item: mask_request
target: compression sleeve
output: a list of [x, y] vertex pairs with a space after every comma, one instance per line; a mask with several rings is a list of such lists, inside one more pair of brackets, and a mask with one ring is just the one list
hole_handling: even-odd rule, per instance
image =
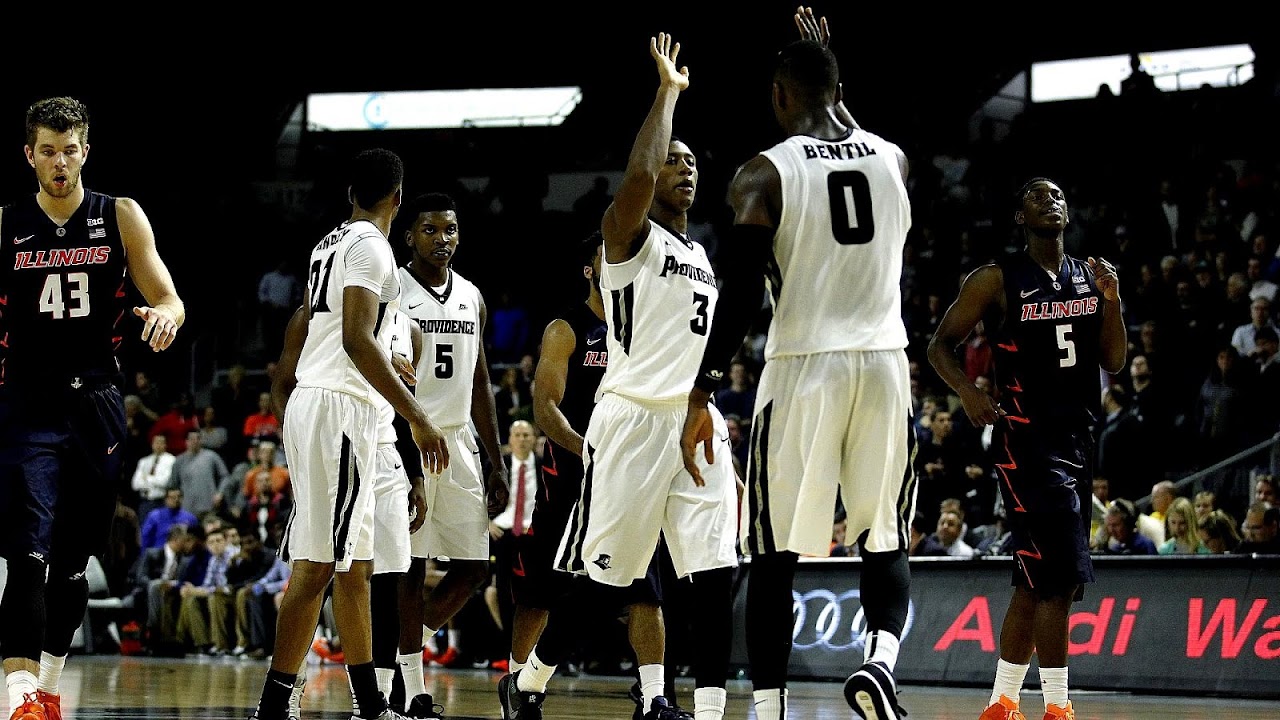
[[749, 327], [759, 310], [764, 286], [766, 266], [771, 255], [775, 229], [764, 225], [740, 224], [732, 227], [728, 244], [723, 251], [719, 265], [720, 293], [701, 365], [694, 386], [712, 394], [719, 388], [728, 366], [741, 347]]

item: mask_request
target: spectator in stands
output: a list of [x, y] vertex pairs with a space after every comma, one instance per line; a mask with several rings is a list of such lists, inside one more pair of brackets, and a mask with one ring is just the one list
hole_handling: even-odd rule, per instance
[[1131, 501], [1121, 498], [1112, 501], [1105, 516], [1105, 525], [1109, 539], [1100, 551], [1102, 555], [1157, 555], [1156, 545], [1149, 539], [1137, 532], [1138, 512]]
[[1273, 506], [1277, 506], [1277, 500], [1276, 483], [1273, 475], [1269, 474], [1259, 474], [1254, 479], [1254, 489], [1253, 498], [1255, 502], [1263, 502]]
[[242, 430], [245, 419], [256, 410], [259, 398], [260, 390], [247, 380], [247, 371], [244, 365], [236, 364], [227, 370], [225, 383], [216, 385], [212, 391], [212, 404], [219, 419], [229, 428], [237, 430], [237, 432], [229, 432], [228, 447], [226, 452], [229, 457], [239, 457], [245, 445]]
[[151, 439], [152, 453], [138, 461], [131, 479], [131, 488], [139, 495], [138, 514], [145, 521], [150, 512], [162, 505], [171, 483], [173, 470], [176, 457], [167, 451], [167, 441], [165, 436], [161, 434]]
[[247, 442], [265, 438], [279, 438], [281, 430], [279, 421], [276, 417], [271, 406], [271, 396], [269, 392], [261, 392], [258, 397], [258, 402], [256, 411], [245, 418], [242, 428], [242, 434]]
[[274, 268], [260, 277], [257, 290], [257, 299], [259, 308], [265, 359], [273, 359], [278, 357], [282, 348], [285, 328], [290, 318], [299, 305], [301, 297], [301, 286], [298, 278], [289, 271], [289, 263], [283, 260]]
[[1216, 508], [1216, 494], [1208, 490], [1203, 490], [1195, 494], [1193, 501], [1194, 508], [1198, 524], [1203, 522], [1206, 517]]
[[748, 456], [750, 448], [750, 443], [748, 439], [749, 434], [744, 425], [744, 420], [735, 414], [727, 413], [724, 416], [729, 437], [729, 444], [734, 457], [735, 469], [740, 478], [746, 477], [746, 470], [748, 463]]
[[1280, 508], [1264, 502], [1254, 502], [1249, 507], [1242, 527], [1243, 542], [1236, 548], [1235, 552], [1242, 553], [1280, 555]]
[[200, 425], [201, 446], [224, 456], [228, 446], [229, 436], [227, 428], [220, 421], [214, 407], [211, 405], [204, 408]]
[[182, 555], [180, 559], [176, 578], [161, 584], [158, 589], [158, 597], [154, 597], [158, 608], [159, 624], [151, 634], [151, 650], [153, 654], [168, 656], [182, 656], [186, 652], [177, 637], [177, 627], [180, 609], [182, 588], [202, 584], [206, 576], [211, 556], [206, 546], [206, 530], [197, 522], [188, 525], [182, 541]]
[[225, 521], [237, 523], [244, 515], [249, 499], [244, 493], [246, 475], [257, 465], [257, 445], [253, 444], [243, 454], [240, 460], [235, 464], [219, 486], [218, 493], [215, 497], [215, 510]]
[[1201, 462], [1206, 465], [1222, 459], [1242, 449], [1245, 445], [1251, 428], [1249, 368], [1241, 363], [1234, 347], [1228, 345], [1219, 349], [1215, 365], [1204, 379], [1200, 389], [1196, 415], [1199, 431]]
[[1198, 531], [1198, 522], [1191, 501], [1183, 497], [1177, 497], [1170, 505], [1165, 516], [1167, 540], [1157, 548], [1159, 555], [1179, 554], [1207, 554], [1211, 551], [1202, 544]]
[[286, 563], [276, 554], [269, 554], [270, 564], [267, 573], [248, 586], [249, 596], [246, 600], [244, 608], [247, 613], [249, 633], [246, 648], [246, 656], [256, 659], [266, 658], [270, 648], [274, 646], [274, 632], [279, 600], [282, 596], [291, 574], [290, 565]]
[[170, 527], [174, 525], [192, 526], [199, 524], [196, 516], [183, 508], [183, 491], [176, 487], [171, 487], [166, 492], [163, 506], [152, 510], [144, 517], [141, 532], [141, 544], [143, 549], [162, 547]]
[[1258, 332], [1264, 328], [1269, 328], [1273, 334], [1277, 331], [1271, 315], [1271, 301], [1265, 298], [1258, 298], [1251, 301], [1249, 307], [1249, 322], [1235, 326], [1230, 342], [1241, 358], [1254, 358], [1258, 351], [1256, 340]]
[[[231, 557], [226, 573], [227, 592], [214, 593], [209, 599], [209, 609], [212, 641], [215, 648], [229, 649], [229, 654], [238, 658], [246, 652], [250, 643], [250, 622], [247, 606], [252, 594], [251, 586], [266, 575], [272, 564], [272, 554], [265, 549], [256, 533], [245, 533], [239, 540], [238, 547], [228, 540], [228, 547]], [[229, 631], [233, 626], [235, 634], [235, 646], [231, 645]], [[227, 528], [224, 532], [229, 536], [234, 528]]]
[[187, 434], [186, 451], [176, 456], [173, 473], [173, 483], [183, 490], [184, 507], [193, 514], [200, 517], [211, 511], [221, 482], [228, 473], [225, 463], [217, 453], [202, 447], [200, 431], [192, 430]]
[[1274, 434], [1280, 429], [1280, 342], [1276, 328], [1264, 327], [1257, 332], [1255, 339], [1257, 350], [1255, 354], [1257, 392], [1253, 395], [1256, 399], [1254, 406], [1257, 413], [1255, 439], [1261, 440]]
[[946, 511], [940, 514], [934, 534], [924, 539], [921, 550], [917, 554], [924, 556], [944, 556], [968, 559], [974, 557], [975, 550], [962, 539], [962, 533], [963, 519], [956, 511]]
[[908, 553], [909, 556], [920, 556], [925, 548], [924, 540], [928, 537], [930, 529], [924, 514], [918, 510], [914, 513], [909, 530], [910, 536], [909, 540]]
[[134, 373], [134, 387], [131, 394], [139, 398], [141, 405], [141, 411], [150, 422], [155, 422], [165, 408], [160, 389], [151, 379], [147, 372], [140, 370]]
[[993, 359], [993, 350], [988, 340], [984, 324], [981, 320], [976, 325], [970, 337], [965, 341], [963, 353], [963, 366], [966, 376], [971, 382], [975, 382], [979, 376], [990, 377], [994, 370]]
[[151, 440], [149, 434], [152, 422], [142, 411], [142, 402], [136, 395], [127, 395], [123, 397], [126, 425], [126, 433], [123, 446], [119, 451], [123, 453], [121, 462], [123, 476], [131, 477], [136, 467], [137, 462], [151, 452]]
[[1202, 543], [1209, 549], [1211, 554], [1218, 554], [1231, 553], [1239, 546], [1241, 539], [1237, 529], [1235, 520], [1222, 510], [1213, 510], [1200, 524], [1198, 530]]
[[732, 414], [736, 415], [749, 425], [754, 412], [755, 398], [755, 380], [748, 371], [745, 361], [736, 358], [730, 365], [728, 380], [728, 385], [715, 392], [715, 402], [718, 409], [725, 415]]
[[1153, 77], [1142, 69], [1140, 57], [1137, 53], [1130, 53], [1130, 74], [1120, 81], [1120, 97], [1125, 98], [1149, 99], [1158, 96], [1159, 90]]
[[1277, 296], [1277, 292], [1280, 288], [1277, 284], [1264, 275], [1267, 264], [1267, 258], [1256, 254], [1248, 258], [1246, 268], [1246, 277], [1250, 282], [1249, 296], [1251, 300], [1264, 299], [1274, 305]]
[[504, 444], [508, 441], [509, 431], [511, 424], [522, 419], [531, 423], [533, 418], [531, 393], [522, 390], [519, 380], [519, 370], [515, 365], [505, 369], [501, 377], [498, 389], [495, 394], [495, 407], [498, 419], [501, 436], [500, 440]]
[[175, 523], [167, 530], [164, 542], [158, 547], [144, 548], [135, 563], [132, 571], [134, 612], [137, 618], [146, 620], [145, 628], [159, 628], [161, 604], [160, 599], [163, 585], [176, 579], [185, 541], [187, 526]]
[[[180, 606], [176, 630], [176, 640], [184, 645], [188, 642], [197, 652], [217, 656], [224, 655], [231, 648], [218, 648], [213, 645], [209, 624], [209, 597], [214, 594], [228, 592], [226, 574], [231, 559], [223, 530], [219, 527], [207, 533], [205, 541], [205, 551], [208, 555], [205, 572], [199, 582], [184, 580], [178, 589]], [[225, 642], [225, 631], [222, 636]]]
[[178, 398], [172, 403], [168, 411], [157, 419], [149, 431], [149, 439], [161, 434], [166, 437], [168, 450], [176, 455], [181, 454], [186, 451], [188, 434], [195, 432], [198, 436], [199, 426], [199, 420], [192, 407], [190, 395], [184, 392], [179, 394]]
[[918, 495], [919, 506], [928, 509], [926, 517], [940, 505], [942, 499], [953, 497], [963, 498], [963, 512], [981, 522], [989, 515], [995, 490], [994, 483], [988, 483], [986, 471], [982, 460], [974, 450], [952, 435], [954, 426], [950, 412], [944, 404], [934, 412], [930, 424], [931, 436], [929, 441], [920, 443], [917, 452], [917, 463], [922, 470]]
[[291, 493], [289, 470], [276, 464], [277, 443], [267, 440], [262, 440], [255, 449], [255, 463], [245, 474], [241, 494], [246, 500], [262, 494], [264, 489], [272, 496], [279, 494], [286, 495]]
[[1108, 487], [1119, 497], [1135, 497], [1142, 488], [1149, 487], [1155, 473], [1142, 419], [1129, 408], [1129, 395], [1124, 387], [1114, 383], [1103, 387], [1100, 406], [1104, 417], [1095, 443], [1094, 471], [1113, 482], [1114, 488]]
[[1230, 339], [1234, 340], [1232, 334], [1242, 323], [1246, 324], [1250, 322], [1252, 310], [1252, 300], [1249, 295], [1250, 284], [1245, 273], [1241, 271], [1229, 273], [1226, 283], [1226, 296], [1221, 320], [1221, 324]]
[[1152, 508], [1151, 517], [1160, 522], [1164, 522], [1166, 511], [1178, 496], [1174, 483], [1166, 480], [1154, 484], [1151, 489], [1151, 504]]

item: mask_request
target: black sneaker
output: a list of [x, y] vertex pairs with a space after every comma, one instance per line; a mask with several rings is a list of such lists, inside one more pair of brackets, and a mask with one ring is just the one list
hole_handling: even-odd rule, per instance
[[502, 708], [502, 714], [503, 720], [542, 720], [542, 705], [546, 697], [545, 693], [522, 691], [518, 689], [517, 679], [519, 672], [502, 676], [498, 686], [498, 693]]
[[653, 700], [648, 711], [642, 716], [644, 720], [681, 720], [680, 711], [669, 703], [664, 696], [657, 696]]
[[428, 693], [422, 693], [412, 698], [408, 705], [408, 710], [404, 713], [406, 717], [420, 719], [438, 719], [443, 718], [443, 714], [444, 706], [434, 702], [432, 695]]
[[870, 662], [863, 665], [846, 680], [844, 687], [844, 695], [849, 705], [865, 720], [899, 720], [907, 714], [897, 703], [896, 683], [887, 666], [880, 662]]

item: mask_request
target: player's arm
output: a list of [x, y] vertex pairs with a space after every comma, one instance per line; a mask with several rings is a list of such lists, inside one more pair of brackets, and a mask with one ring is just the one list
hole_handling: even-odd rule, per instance
[[[794, 21], [802, 39], [819, 42], [823, 45], [829, 47], [831, 36], [829, 24], [825, 16], [819, 18], [814, 15], [811, 7], [799, 7], [794, 16]], [[843, 92], [842, 83], [837, 85], [836, 115], [842, 124], [857, 130], [859, 126], [843, 102], [842, 97]]]
[[[397, 438], [395, 444], [409, 482], [408, 500], [411, 518], [410, 533], [416, 532], [425, 521], [427, 508], [425, 490], [425, 476], [420, 452], [415, 442], [407, 419], [397, 413], [393, 415], [393, 425]], [[413, 368], [417, 368], [423, 352], [423, 337], [419, 324], [410, 318], [408, 324], [410, 335]]]
[[287, 325], [282, 352], [277, 364], [277, 369], [270, 391], [273, 411], [278, 420], [283, 423], [287, 402], [297, 384], [296, 370], [299, 358], [308, 334], [308, 324], [309, 314], [305, 306], [301, 306], [295, 311]]
[[571, 325], [562, 319], [555, 319], [548, 324], [543, 333], [539, 359], [536, 367], [532, 390], [534, 419], [536, 424], [551, 441], [580, 456], [584, 442], [583, 436], [571, 426], [559, 407], [565, 392], [569, 360], [576, 347], [576, 336]]
[[168, 348], [185, 320], [185, 307], [175, 288], [171, 274], [157, 252], [154, 233], [148, 218], [136, 202], [128, 198], [117, 198], [115, 205], [118, 225], [126, 255], [126, 264], [133, 282], [149, 305], [132, 309], [134, 314], [145, 321], [141, 338], [148, 343], [155, 352]]
[[681, 442], [685, 466], [699, 486], [703, 482], [695, 461], [696, 446], [701, 442], [708, 463], [713, 461], [712, 443], [713, 429], [707, 403], [721, 383], [729, 363], [740, 348], [752, 321], [759, 312], [767, 263], [771, 255], [773, 240], [781, 210], [781, 180], [771, 161], [760, 154], [740, 168], [730, 186], [729, 201], [734, 210], [734, 224], [731, 229], [730, 241], [720, 256], [718, 276], [720, 293], [700, 367], [688, 399], [688, 411]]
[[1116, 374], [1126, 366], [1127, 346], [1127, 339], [1119, 294], [1118, 274], [1115, 267], [1103, 258], [1090, 257], [1087, 261], [1094, 275], [1096, 285], [1103, 294], [1103, 320], [1099, 338], [1100, 348], [1100, 363], [1103, 370], [1110, 374]]
[[955, 349], [964, 342], [993, 305], [1005, 306], [1003, 271], [997, 265], [989, 264], [975, 269], [965, 280], [956, 299], [945, 313], [928, 345], [927, 354], [930, 363], [939, 376], [961, 399], [965, 411], [975, 428], [994, 423], [999, 417], [1006, 414], [992, 398], [978, 388], [966, 375]]
[[657, 64], [660, 85], [653, 103], [636, 137], [625, 172], [612, 202], [605, 212], [601, 227], [605, 245], [605, 261], [613, 264], [622, 263], [635, 255], [648, 231], [648, 211], [653, 199], [656, 179], [668, 157], [674, 108], [680, 92], [689, 86], [688, 68], [677, 69], [676, 62], [680, 48], [666, 33], [650, 40], [650, 53]]
[[[479, 341], [477, 359], [474, 371], [472, 387], [471, 418], [491, 466], [486, 489], [491, 519], [506, 508], [509, 497], [509, 484], [506, 467], [501, 455], [495, 397], [492, 388], [483, 340]], [[479, 317], [480, 325], [477, 331], [477, 338], [483, 338], [487, 319], [487, 307], [481, 297], [479, 303]]]

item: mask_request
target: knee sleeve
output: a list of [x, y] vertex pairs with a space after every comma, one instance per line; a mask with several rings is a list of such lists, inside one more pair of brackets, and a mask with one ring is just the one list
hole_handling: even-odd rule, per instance
[[861, 573], [860, 593], [868, 630], [887, 632], [901, 639], [906, 619], [909, 601], [910, 570], [906, 552], [900, 550], [880, 553], [862, 552], [863, 563]]
[[792, 648], [794, 603], [792, 586], [799, 556], [794, 553], [784, 552], [755, 555], [752, 559], [748, 578], [746, 612], [746, 638], [752, 685], [755, 690], [786, 688], [787, 669]]
[[38, 662], [43, 648], [46, 622], [45, 588], [46, 578], [46, 566], [43, 561], [29, 556], [24, 556], [8, 560], [8, 575], [3, 596], [0, 600], [0, 650], [5, 658], [24, 658]]

